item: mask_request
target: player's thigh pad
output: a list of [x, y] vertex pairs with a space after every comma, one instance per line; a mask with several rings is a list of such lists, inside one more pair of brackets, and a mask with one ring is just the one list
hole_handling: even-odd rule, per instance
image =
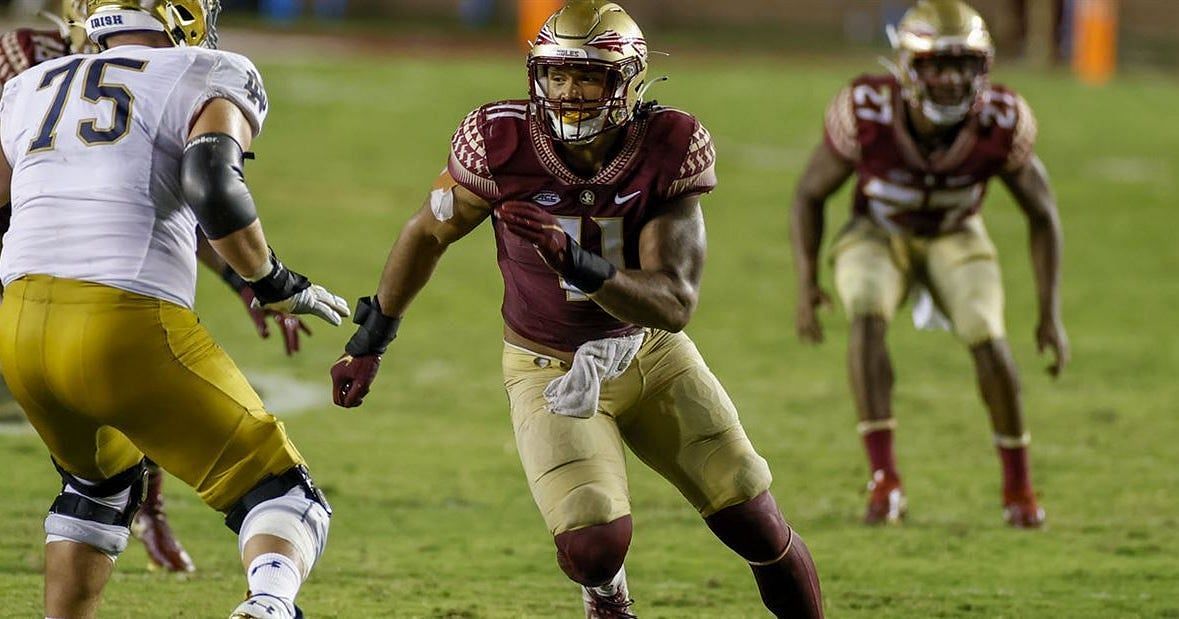
[[979, 216], [968, 219], [963, 230], [939, 237], [928, 244], [927, 267], [930, 282], [953, 323], [956, 336], [964, 343], [971, 346], [990, 340], [1004, 337], [1005, 329], [1003, 316], [1004, 298], [996, 251]]
[[[579, 419], [550, 413], [543, 394], [545, 387], [565, 371], [557, 361], [506, 345], [503, 356], [504, 381], [510, 405], [514, 433], [520, 458], [534, 499], [552, 535], [610, 522], [630, 513], [623, 444], [613, 417], [601, 412], [588, 419]], [[602, 403], [608, 406], [608, 390], [604, 385]]]
[[60, 467], [83, 479], [107, 479], [138, 464], [143, 455], [125, 436], [85, 410], [74, 407], [72, 403], [93, 401], [87, 395], [92, 387], [80, 374], [83, 369], [78, 363], [80, 351], [78, 340], [83, 338], [90, 319], [84, 306], [52, 303], [53, 278], [35, 276], [11, 282], [0, 308], [0, 366], [12, 394]]
[[836, 290], [845, 311], [849, 318], [865, 316], [878, 316], [891, 320], [903, 299], [907, 286], [906, 265], [902, 263], [903, 254], [886, 232], [866, 218], [855, 218], [845, 226], [833, 245], [832, 252]]
[[741, 425], [736, 408], [723, 387], [707, 366], [692, 341], [685, 334], [652, 331], [649, 340], [652, 345], [643, 349], [635, 360], [645, 385], [640, 403], [619, 418], [619, 426], [626, 442], [642, 461], [673, 484], [704, 517], [724, 508], [750, 500], [768, 489], [772, 480], [768, 464], [754, 449]]

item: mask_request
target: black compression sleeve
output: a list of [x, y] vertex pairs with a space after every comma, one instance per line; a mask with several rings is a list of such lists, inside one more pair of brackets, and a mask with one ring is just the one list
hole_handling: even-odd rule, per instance
[[210, 240], [222, 238], [248, 226], [257, 219], [256, 209], [242, 170], [243, 160], [242, 148], [232, 136], [220, 133], [211, 133], [199, 136], [189, 141], [185, 148], [181, 164], [181, 185], [184, 198], [193, 211], [202, 229]]

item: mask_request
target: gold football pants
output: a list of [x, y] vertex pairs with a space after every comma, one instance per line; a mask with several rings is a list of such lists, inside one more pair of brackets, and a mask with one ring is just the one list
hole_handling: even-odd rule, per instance
[[750, 500], [769, 488], [772, 476], [764, 459], [756, 453], [741, 425], [734, 405], [687, 335], [650, 330], [636, 358], [620, 377], [603, 383], [597, 413], [588, 420], [551, 414], [542, 392], [549, 382], [563, 375], [568, 368], [560, 361], [511, 346], [504, 346], [503, 369], [518, 450], [533, 496], [552, 535], [609, 522], [631, 513], [623, 443], [648, 466], [672, 483], [702, 515], [708, 516], [724, 508]]
[[10, 284], [0, 305], [0, 366], [10, 390], [57, 462], [70, 473], [87, 480], [102, 480], [134, 465], [145, 454], [196, 490], [208, 505], [223, 512], [267, 475], [280, 473], [304, 461], [285, 434], [282, 424], [264, 410], [262, 402], [227, 354], [211, 338], [192, 311], [165, 301], [98, 284], [43, 276], [28, 276]]
[[962, 230], [929, 238], [909, 237], [890, 233], [865, 217], [854, 217], [836, 239], [832, 251], [837, 292], [849, 317], [878, 316], [890, 322], [915, 280], [925, 284], [939, 307], [952, 322], [956, 336], [969, 346], [1005, 336], [1003, 313], [1004, 298], [996, 251], [979, 216], [967, 218]]

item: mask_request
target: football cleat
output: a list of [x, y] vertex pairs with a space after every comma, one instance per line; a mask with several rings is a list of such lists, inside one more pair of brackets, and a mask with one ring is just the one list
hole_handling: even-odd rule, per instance
[[165, 569], [170, 572], [193, 572], [195, 567], [189, 555], [173, 535], [164, 510], [162, 492], [163, 473], [157, 466], [149, 468], [146, 497], [140, 509], [132, 522], [131, 531], [134, 536], [142, 541], [150, 561], [149, 567]]
[[228, 619], [303, 619], [303, 614], [298, 607], [277, 597], [265, 594], [251, 595], [237, 607]]
[[618, 585], [614, 594], [609, 596], [602, 595], [594, 588], [582, 587], [582, 598], [587, 619], [637, 619], [637, 615], [630, 610], [635, 601], [629, 598], [629, 591], [624, 577]]
[[1038, 505], [1034, 493], [1030, 490], [1026, 492], [1012, 495], [1005, 493], [1003, 515], [1005, 522], [1013, 528], [1028, 529], [1039, 528], [1044, 525], [1046, 518], [1045, 511]]
[[874, 472], [872, 480], [868, 482], [869, 499], [863, 522], [870, 525], [887, 524], [899, 524], [907, 512], [907, 500], [904, 494], [900, 479], [894, 475], [887, 475], [882, 469]]

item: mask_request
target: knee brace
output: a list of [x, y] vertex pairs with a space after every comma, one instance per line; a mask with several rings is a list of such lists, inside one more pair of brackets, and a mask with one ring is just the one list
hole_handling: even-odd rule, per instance
[[259, 483], [232, 507], [227, 514], [226, 524], [239, 535], [239, 550], [243, 550], [249, 539], [257, 535], [271, 535], [285, 540], [294, 547], [300, 560], [304, 579], [325, 548], [331, 513], [331, 509], [322, 492], [314, 485], [306, 468], [301, 464], [277, 476], [271, 476]]
[[54, 464], [62, 478], [62, 490], [51, 506], [45, 522], [46, 542], [69, 541], [86, 544], [106, 554], [113, 560], [126, 549], [130, 532], [130, 524], [145, 498], [147, 469], [142, 461], [134, 466], [108, 479], [98, 482], [87, 481], [68, 473], [55, 460]]

